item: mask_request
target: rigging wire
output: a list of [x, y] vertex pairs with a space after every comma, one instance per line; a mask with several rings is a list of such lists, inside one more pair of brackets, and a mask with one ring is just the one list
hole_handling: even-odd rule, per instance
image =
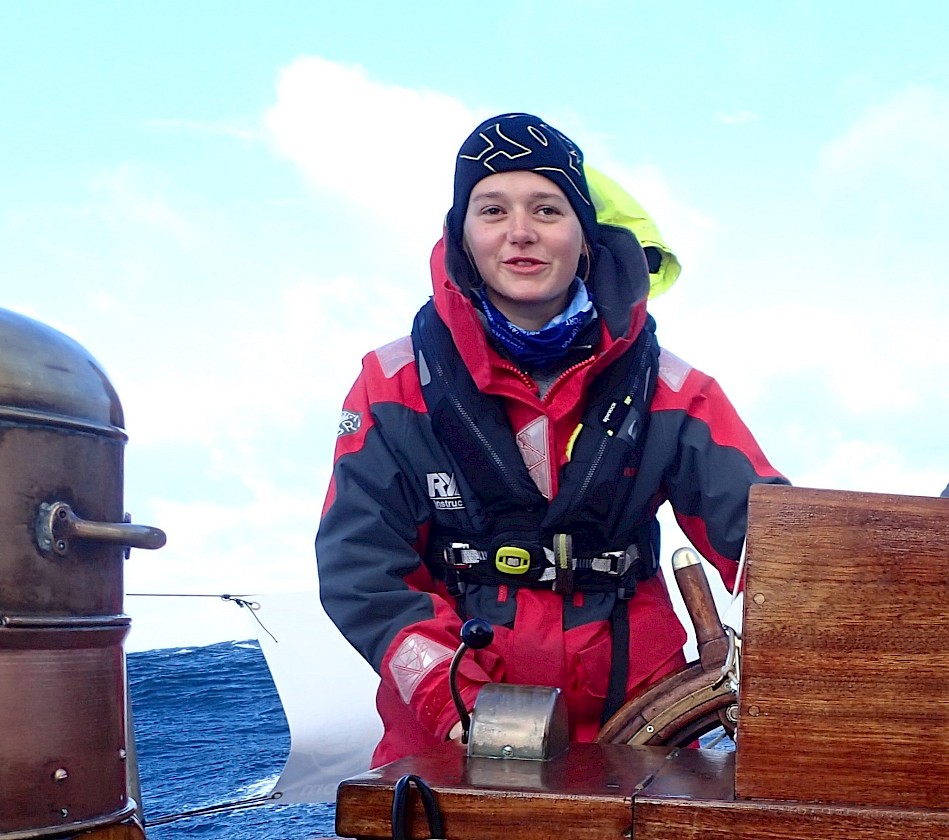
[[746, 558], [746, 545], [743, 545], [740, 558], [733, 589], [731, 593], [731, 600], [730, 604], [734, 604], [740, 593], [739, 591], [743, 580]]
[[247, 600], [244, 596], [227, 594], [189, 593], [139, 593], [125, 593], [129, 597], [166, 597], [189, 598], [214, 598], [234, 603], [239, 607], [249, 609], [252, 616], [259, 625], [270, 637], [275, 643], [279, 643], [277, 639], [263, 623], [257, 615], [257, 611], [261, 610], [261, 604], [257, 601]]
[[269, 804], [273, 804], [281, 797], [281, 793], [273, 793], [268, 795], [249, 799], [226, 802], [172, 814], [168, 814], [153, 818], [146, 818], [143, 822], [146, 827], [166, 824], [191, 817], [237, 810], [243, 810]]

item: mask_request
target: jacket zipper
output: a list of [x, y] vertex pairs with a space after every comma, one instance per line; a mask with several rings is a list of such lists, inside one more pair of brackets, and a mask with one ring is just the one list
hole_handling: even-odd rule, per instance
[[541, 401], [546, 403], [550, 395], [555, 389], [556, 385], [564, 379], [568, 375], [586, 366], [592, 365], [596, 358], [594, 355], [571, 366], [563, 371], [554, 381]]
[[[610, 436], [604, 434], [600, 441], [595, 454], [585, 475], [567, 510], [566, 516], [572, 516], [578, 507], [579, 502], [583, 499], [603, 458], [610, 440]], [[636, 374], [632, 380], [633, 384], [638, 383], [648, 359], [644, 351], [639, 361], [639, 366]]]
[[513, 479], [513, 475], [504, 461], [495, 449], [454, 392], [450, 387], [445, 371], [440, 359], [433, 359], [436, 373], [453, 407], [469, 430], [476, 438], [505, 478], [505, 482], [512, 491], [517, 491], [517, 486]]
[[[573, 513], [584, 496], [606, 451], [608, 440], [605, 436], [601, 441], [588, 470], [580, 485], [568, 510], [569, 515]], [[562, 372], [557, 378], [541, 401], [547, 403], [547, 398], [561, 380], [569, 374], [593, 363], [596, 358], [592, 356], [573, 365]], [[525, 384], [536, 387], [536, 383], [529, 376], [514, 365], [504, 363], [503, 367], [515, 373]], [[481, 438], [480, 431], [475, 426], [476, 434]], [[459, 405], [459, 413], [464, 413], [463, 408]], [[439, 376], [443, 375], [439, 364]], [[486, 446], [490, 449], [490, 445], [485, 441]]]
[[529, 388], [536, 389], [537, 387], [536, 382], [527, 374], [516, 366], [505, 362], [499, 366], [512, 372]]

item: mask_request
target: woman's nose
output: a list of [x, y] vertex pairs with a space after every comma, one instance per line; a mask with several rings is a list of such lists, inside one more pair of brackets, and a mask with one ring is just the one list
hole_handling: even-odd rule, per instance
[[536, 241], [536, 228], [529, 212], [523, 211], [515, 211], [510, 214], [510, 226], [508, 230], [508, 237], [511, 242], [519, 243]]

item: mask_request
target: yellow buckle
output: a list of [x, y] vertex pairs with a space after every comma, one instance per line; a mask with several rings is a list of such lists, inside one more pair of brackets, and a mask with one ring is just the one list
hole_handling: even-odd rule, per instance
[[526, 573], [530, 567], [531, 558], [529, 550], [512, 546], [502, 546], [496, 551], [495, 564], [497, 570], [504, 573], [516, 575], [520, 575]]

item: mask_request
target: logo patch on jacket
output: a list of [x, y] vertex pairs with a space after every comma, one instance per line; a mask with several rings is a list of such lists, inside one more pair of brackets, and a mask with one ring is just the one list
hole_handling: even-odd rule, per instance
[[361, 425], [361, 414], [343, 410], [342, 412], [337, 435], [338, 437], [357, 432]]
[[452, 474], [440, 472], [426, 474], [428, 494], [435, 508], [439, 510], [459, 510], [464, 509], [464, 504], [458, 491], [456, 479]]

